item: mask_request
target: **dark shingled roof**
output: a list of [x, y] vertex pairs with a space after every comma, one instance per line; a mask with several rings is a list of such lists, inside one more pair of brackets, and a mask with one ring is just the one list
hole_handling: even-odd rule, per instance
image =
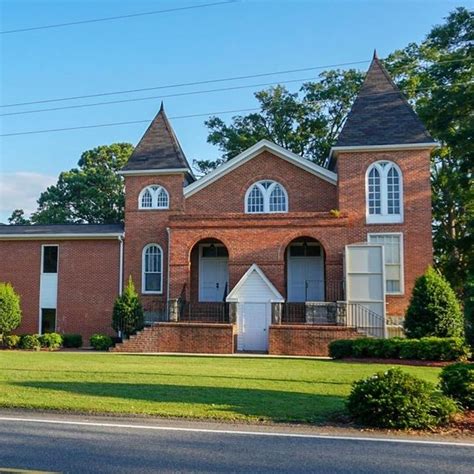
[[56, 224], [52, 225], [4, 225], [0, 226], [0, 236], [17, 235], [34, 236], [38, 235], [53, 234], [104, 234], [123, 233], [124, 229], [123, 224]]
[[166, 169], [188, 169], [191, 175], [193, 174], [182, 149], [168, 120], [162, 103], [159, 111], [142, 137], [131, 156], [128, 162], [121, 170], [126, 171], [157, 170]]
[[423, 124], [392, 80], [375, 53], [364, 82], [354, 103], [342, 130], [335, 145], [336, 147], [357, 146], [390, 145], [429, 143], [435, 143]]

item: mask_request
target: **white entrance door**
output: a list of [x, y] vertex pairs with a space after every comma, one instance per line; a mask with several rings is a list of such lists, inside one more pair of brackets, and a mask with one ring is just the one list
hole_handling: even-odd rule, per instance
[[323, 257], [294, 257], [288, 256], [288, 301], [293, 302], [318, 301], [324, 300], [324, 282]]
[[271, 320], [271, 303], [256, 303], [248, 302], [246, 303], [237, 303], [237, 310], [238, 338], [238, 350], [243, 351], [268, 351], [268, 330]]
[[228, 258], [206, 258], [202, 257], [200, 263], [199, 300], [203, 302], [223, 302], [225, 298], [225, 294], [228, 280]]

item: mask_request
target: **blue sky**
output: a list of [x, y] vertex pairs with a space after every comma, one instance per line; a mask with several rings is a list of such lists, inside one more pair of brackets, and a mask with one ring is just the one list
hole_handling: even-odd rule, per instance
[[[229, 4], [105, 22], [0, 35], [0, 105], [119, 90], [148, 87], [341, 63], [370, 60], [374, 47], [382, 58], [394, 50], [423, 39], [432, 25], [441, 23], [446, 15], [458, 5], [473, 6], [471, 1], [316, 0], [242, 0]], [[136, 144], [146, 128], [146, 123], [103, 128], [0, 138], [0, 222], [5, 222], [14, 208], [35, 209], [35, 199], [47, 185], [53, 183], [59, 173], [76, 165], [82, 151], [101, 145], [120, 141]], [[210, 3], [220, 0], [146, 1], [112, 0], [52, 1], [2, 0], [0, 4], [1, 31], [6, 30]], [[115, 122], [151, 119], [159, 108], [160, 98], [141, 101], [87, 108], [1, 117], [1, 133], [69, 127]], [[253, 87], [246, 89], [163, 99], [169, 117], [256, 107], [253, 93], [263, 87]], [[1, 108], [0, 113], [23, 111], [54, 106], [81, 104], [108, 100], [156, 96], [221, 87], [316, 77], [319, 71], [314, 71], [215, 84], [137, 93], [107, 98], [85, 99], [59, 103]], [[219, 149], [206, 143], [207, 133], [203, 117], [172, 120], [175, 130], [189, 160], [219, 157]], [[291, 90], [297, 90], [300, 82], [288, 85]], [[365, 69], [369, 63], [354, 66]], [[229, 121], [232, 115], [222, 115]]]

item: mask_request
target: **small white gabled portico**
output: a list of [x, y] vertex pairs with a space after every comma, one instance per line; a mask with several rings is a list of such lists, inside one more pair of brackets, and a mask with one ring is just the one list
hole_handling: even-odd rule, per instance
[[268, 337], [272, 314], [272, 303], [283, 303], [284, 299], [280, 293], [257, 265], [253, 264], [247, 271], [226, 298], [226, 302], [236, 303], [237, 309], [237, 350], [242, 351], [268, 351]]

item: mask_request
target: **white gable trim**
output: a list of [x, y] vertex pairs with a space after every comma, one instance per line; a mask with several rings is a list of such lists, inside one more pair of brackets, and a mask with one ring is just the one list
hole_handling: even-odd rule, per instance
[[165, 169], [155, 169], [133, 170], [121, 170], [117, 172], [118, 175], [127, 176], [151, 176], [169, 174], [179, 174], [188, 172], [188, 173], [192, 174], [189, 168], [167, 168]]
[[237, 156], [223, 164], [207, 175], [184, 188], [184, 198], [189, 197], [219, 179], [264, 151], [268, 151], [275, 155], [332, 184], [337, 185], [337, 175], [334, 173], [275, 144], [265, 139], [260, 141]]
[[441, 145], [437, 142], [429, 142], [425, 143], [403, 144], [381, 145], [351, 146], [336, 146], [332, 147], [330, 151], [329, 156], [336, 155], [340, 152], [361, 152], [365, 151], [369, 152], [382, 151], [391, 151], [413, 149], [413, 150], [420, 149], [432, 149], [437, 148]]
[[284, 298], [282, 296], [279, 292], [267, 277], [257, 264], [252, 264], [251, 266], [235, 286], [226, 298], [226, 302], [240, 302], [238, 297], [239, 291], [253, 272], [256, 272], [267, 286], [273, 295], [273, 297], [269, 302], [280, 303], [284, 302]]

